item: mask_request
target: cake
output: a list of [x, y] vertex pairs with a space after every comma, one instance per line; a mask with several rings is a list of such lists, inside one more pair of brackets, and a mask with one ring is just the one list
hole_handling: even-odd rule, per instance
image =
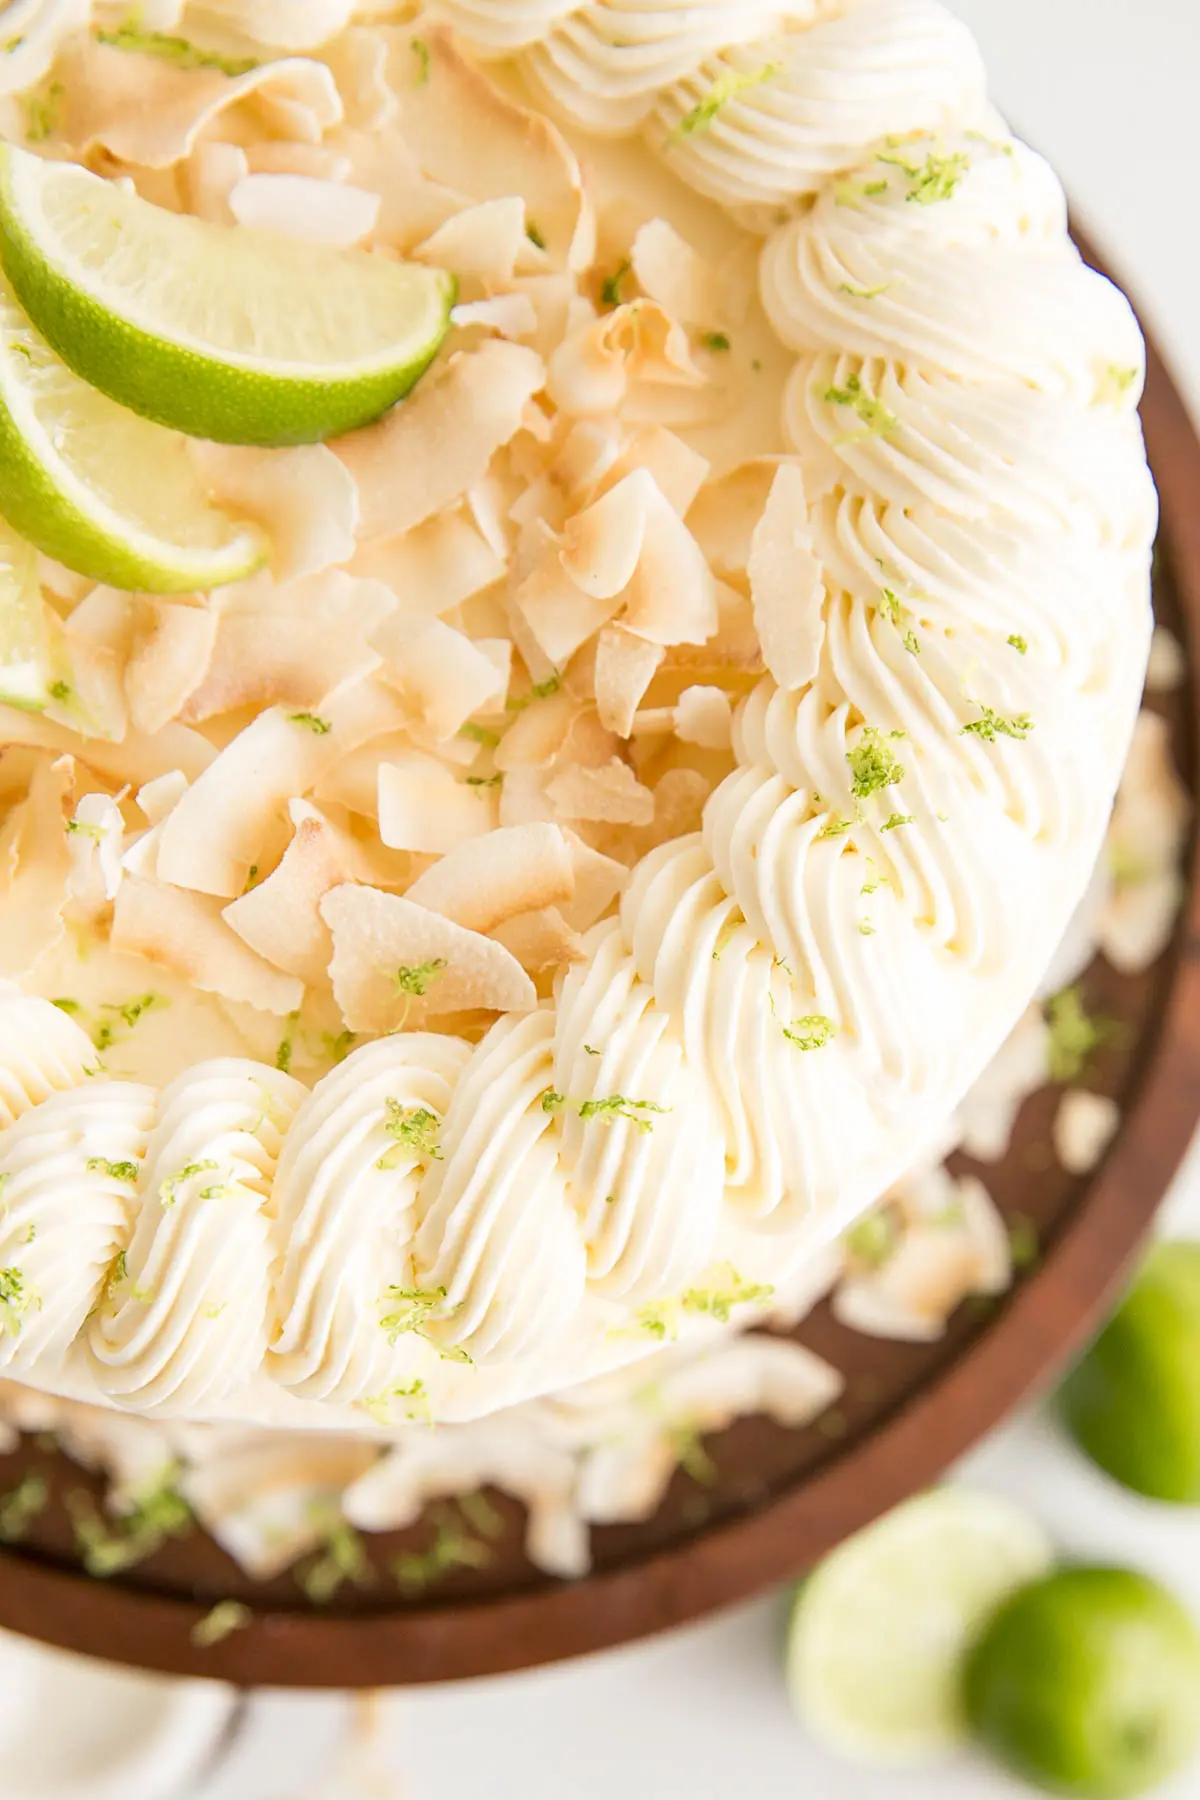
[[938, 1145], [948, 1117], [1023, 1014], [1092, 875], [1136, 719], [1149, 644], [1154, 499], [1137, 422], [1144, 349], [1128, 303], [1073, 250], [1059, 183], [992, 110], [972, 38], [936, 0], [653, 5], [636, 0], [435, 0], [422, 10], [315, 0], [222, 0], [133, 25], [108, 8], [43, 0], [0, 71], [8, 142], [117, 183], [120, 202], [192, 214], [229, 236], [264, 229], [456, 276], [459, 299], [435, 363], [393, 411], [325, 443], [184, 446], [210, 501], [261, 534], [263, 568], [200, 594], [134, 592], [40, 556], [44, 634], [61, 671], [34, 707], [0, 706], [6, 854], [0, 909], [0, 1270], [3, 1373], [50, 1394], [164, 1418], [369, 1432], [472, 1419], [755, 1322], [887, 1188]]

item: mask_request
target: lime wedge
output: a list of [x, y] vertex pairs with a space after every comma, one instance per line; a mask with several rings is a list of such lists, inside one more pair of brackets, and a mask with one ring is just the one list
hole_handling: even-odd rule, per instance
[[265, 560], [266, 544], [256, 528], [240, 526], [212, 505], [193, 468], [186, 439], [126, 411], [82, 382], [61, 363], [26, 319], [6, 282], [0, 276], [0, 510], [10, 526], [38, 548], [78, 572], [120, 588], [166, 593], [209, 589], [248, 575]]
[[30, 710], [41, 710], [49, 701], [49, 653], [35, 549], [0, 522], [0, 703]]
[[275, 446], [317, 441], [370, 423], [406, 394], [432, 361], [448, 329], [456, 282], [440, 271], [359, 252], [339, 252], [265, 231], [220, 225], [167, 211], [72, 164], [45, 161], [10, 145], [0, 146], [0, 260], [22, 304], [43, 336], [76, 373], [129, 409], [192, 435], [228, 442]]
[[1051, 1567], [1052, 1548], [1041, 1526], [1008, 1501], [969, 1490], [948, 1486], [910, 1501], [849, 1540], [820, 1565], [798, 1592], [789, 1628], [786, 1677], [793, 1704], [815, 1738], [839, 1754], [880, 1766], [908, 1766], [945, 1753], [968, 1735], [961, 1693], [961, 1669], [967, 1650], [999, 1604], [1026, 1582]]

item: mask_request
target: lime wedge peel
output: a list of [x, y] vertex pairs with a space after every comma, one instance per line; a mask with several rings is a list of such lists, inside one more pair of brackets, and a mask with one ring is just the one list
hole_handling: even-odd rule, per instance
[[119, 407], [69, 372], [26, 320], [7, 283], [0, 279], [0, 511], [10, 527], [39, 549], [79, 573], [120, 588], [162, 593], [203, 591], [249, 575], [266, 559], [267, 544], [257, 528], [238, 525], [211, 503], [194, 469], [186, 440]]
[[795, 1707], [814, 1738], [836, 1754], [876, 1767], [913, 1766], [949, 1753], [968, 1737], [961, 1692], [963, 1659], [978, 1633], [1009, 1594], [1052, 1567], [1053, 1549], [1042, 1527], [1011, 1502], [972, 1490], [947, 1486], [911, 1500], [844, 1543], [820, 1565], [798, 1591], [788, 1631], [785, 1678]]
[[0, 148], [0, 259], [17, 296], [39, 331], [75, 373], [125, 407], [181, 432], [226, 442], [278, 446], [323, 440], [372, 422], [407, 393], [432, 361], [448, 329], [456, 288], [452, 275], [358, 251], [338, 251], [260, 230], [220, 225], [167, 211], [72, 164], [47, 161], [8, 144]]

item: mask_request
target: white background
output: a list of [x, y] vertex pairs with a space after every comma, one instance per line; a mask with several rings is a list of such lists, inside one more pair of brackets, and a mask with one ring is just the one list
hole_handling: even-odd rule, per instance
[[[339, 1761], [337, 1746], [348, 1716], [345, 1703], [326, 1697], [259, 1697], [232, 1758], [203, 1800], [456, 1800], [829, 1800], [1001, 1800], [1025, 1791], [971, 1761], [902, 1777], [836, 1766], [808, 1743], [789, 1713], [778, 1676], [782, 1598], [777, 1596], [655, 1643], [539, 1674], [388, 1697], [383, 1709], [383, 1745], [392, 1778], [360, 1786]], [[994, 96], [1020, 131], [1054, 160], [1084, 221], [1109, 251], [1200, 408], [1200, 0], [952, 0], [981, 37], [991, 64]], [[965, 1477], [1019, 1497], [1039, 1512], [1071, 1553], [1133, 1562], [1163, 1575], [1200, 1610], [1200, 1518], [1134, 1503], [1077, 1461], [1042, 1417], [1016, 1422], [968, 1461]], [[1200, 1157], [1180, 1183], [1172, 1217], [1200, 1234]], [[1161, 1800], [1200, 1800], [1199, 1767]]]

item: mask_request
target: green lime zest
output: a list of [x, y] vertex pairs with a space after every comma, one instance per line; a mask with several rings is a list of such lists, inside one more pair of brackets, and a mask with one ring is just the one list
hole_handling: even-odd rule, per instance
[[210, 69], [233, 78], [249, 73], [261, 65], [257, 57], [231, 57], [196, 45], [181, 36], [142, 30], [135, 14], [115, 29], [97, 31], [96, 38], [101, 45], [122, 51], [153, 56], [183, 70]]
[[[434, 1510], [430, 1516], [437, 1530], [432, 1545], [426, 1550], [405, 1552], [393, 1561], [392, 1570], [395, 1581], [404, 1593], [412, 1595], [426, 1591], [455, 1568], [483, 1568], [495, 1560], [495, 1551], [487, 1541], [467, 1528], [471, 1522], [469, 1518], [459, 1518], [448, 1505]], [[483, 1496], [468, 1496], [458, 1503], [465, 1514], [468, 1500]]]
[[781, 1025], [784, 1038], [805, 1053], [822, 1048], [838, 1035], [838, 1026], [827, 1016], [814, 1014], [795, 1019], [788, 1025]]
[[849, 283], [839, 283], [839, 291], [851, 297], [866, 300], [870, 300], [880, 296], [889, 290], [891, 283], [886, 282], [871, 288], [865, 288]]
[[417, 71], [414, 77], [413, 86], [420, 87], [427, 85], [431, 77], [432, 54], [429, 44], [423, 39], [413, 38], [410, 48], [417, 65]]
[[961, 727], [960, 735], [976, 735], [985, 742], [994, 743], [1000, 735], [1019, 741], [1025, 740], [1034, 728], [1034, 723], [1027, 712], [1005, 717], [981, 702], [976, 702], [980, 709], [980, 718]]
[[392, 1285], [385, 1290], [382, 1303], [393, 1309], [380, 1317], [380, 1327], [387, 1333], [390, 1344], [395, 1345], [401, 1336], [411, 1332], [424, 1337], [426, 1326], [432, 1321], [450, 1316], [454, 1309], [443, 1307], [447, 1297], [445, 1286], [434, 1289], [408, 1288]]
[[632, 263], [626, 259], [603, 281], [600, 291], [600, 302], [603, 308], [609, 311], [616, 310], [622, 303], [621, 287], [626, 278], [632, 273]]
[[392, 1406], [395, 1400], [405, 1401], [404, 1416], [411, 1422], [434, 1423], [425, 1381], [418, 1378], [406, 1384], [396, 1384], [373, 1396], [364, 1397], [358, 1404], [378, 1424], [387, 1427], [393, 1425]]
[[219, 1164], [212, 1160], [199, 1160], [185, 1165], [174, 1175], [168, 1178], [160, 1185], [159, 1192], [160, 1203], [165, 1209], [173, 1206], [178, 1201], [180, 1189], [189, 1181], [205, 1173], [219, 1171]]
[[53, 136], [58, 127], [66, 88], [61, 83], [52, 82], [42, 90], [26, 96], [24, 104], [25, 118], [25, 138], [28, 143], [43, 143]]
[[361, 1538], [337, 1508], [328, 1502], [319, 1502], [312, 1508], [311, 1519], [320, 1535], [322, 1547], [320, 1554], [297, 1572], [297, 1579], [308, 1599], [316, 1605], [327, 1605], [347, 1581], [362, 1589], [374, 1584], [375, 1576]]
[[385, 1102], [385, 1131], [394, 1141], [394, 1147], [377, 1160], [376, 1168], [384, 1171], [393, 1170], [408, 1160], [441, 1160], [443, 1155], [437, 1144], [442, 1122], [437, 1114], [425, 1107], [405, 1107], [397, 1100], [388, 1097]]
[[48, 1504], [49, 1492], [45, 1480], [35, 1475], [28, 1475], [19, 1482], [16, 1488], [0, 1498], [0, 1543], [11, 1544], [21, 1541], [27, 1534], [30, 1527]]
[[249, 1627], [253, 1619], [250, 1609], [243, 1603], [228, 1599], [219, 1602], [200, 1620], [194, 1625], [190, 1633], [190, 1641], [195, 1647], [203, 1649], [213, 1647], [238, 1631]]
[[864, 1215], [843, 1237], [843, 1242], [849, 1254], [858, 1262], [871, 1269], [878, 1269], [889, 1261], [899, 1242], [899, 1231], [896, 1217], [892, 1207], [882, 1206]]
[[24, 1317], [30, 1309], [40, 1309], [40, 1298], [28, 1287], [25, 1273], [17, 1265], [0, 1269], [0, 1335], [19, 1336]]
[[529, 705], [552, 696], [559, 692], [562, 686], [562, 675], [556, 671], [540, 682], [533, 684], [525, 695], [506, 700], [506, 711], [516, 713], [524, 711]]
[[653, 1129], [653, 1120], [644, 1115], [669, 1113], [674, 1109], [646, 1100], [631, 1099], [621, 1095], [613, 1095], [587, 1100], [576, 1100], [548, 1088], [541, 1094], [541, 1105], [543, 1112], [557, 1114], [566, 1111], [575, 1112], [583, 1122], [596, 1118], [610, 1124], [619, 1119], [633, 1123], [640, 1132], [647, 1133]]
[[138, 1182], [140, 1172], [138, 1163], [131, 1160], [110, 1161], [105, 1158], [88, 1158], [86, 1166], [88, 1172], [101, 1174], [112, 1180], [136, 1186]]
[[1028, 643], [1025, 637], [1019, 634], [1014, 633], [1009, 635], [1006, 641], [1008, 645], [1016, 650], [1022, 656], [1026, 655], [1028, 651]]
[[321, 736], [328, 735], [332, 729], [331, 723], [318, 715], [308, 711], [300, 711], [288, 715], [288, 722], [299, 725], [316, 735]]
[[665, 140], [665, 147], [669, 147], [689, 137], [708, 132], [723, 109], [742, 94], [757, 88], [785, 73], [784, 64], [768, 63], [752, 70], [731, 70], [717, 79], [696, 106], [683, 116]]
[[73, 1521], [75, 1540], [87, 1573], [98, 1578], [109, 1577], [138, 1564], [159, 1550], [168, 1539], [184, 1537], [194, 1528], [191, 1510], [176, 1488], [181, 1469], [173, 1462], [164, 1470], [158, 1482], [137, 1496], [129, 1509], [110, 1521], [104, 1520], [89, 1493], [78, 1489], [65, 1497]]
[[885, 823], [880, 827], [881, 831], [889, 832], [911, 824], [915, 822], [915, 815], [905, 815], [898, 813], [893, 813]]
[[732, 348], [731, 340], [726, 332], [716, 331], [710, 331], [701, 334], [699, 341], [703, 347], [714, 353], [729, 353]]
[[[834, 385], [825, 390], [821, 397], [825, 403], [851, 409], [866, 428], [860, 437], [888, 436], [899, 429], [900, 422], [896, 415], [880, 400], [866, 391], [859, 373], [850, 373], [842, 387]], [[838, 442], [851, 442], [857, 439], [842, 439]]]
[[[868, 726], [864, 731], [858, 745], [845, 755], [851, 770], [853, 795], [859, 799], [866, 799], [888, 786], [897, 784], [904, 779], [905, 771], [881, 733], [876, 728]], [[889, 734], [892, 739], [904, 737], [902, 731]]]
[[529, 220], [526, 225], [526, 237], [536, 248], [544, 252], [547, 248], [547, 240], [536, 222]]
[[684, 1292], [680, 1303], [685, 1313], [712, 1317], [721, 1323], [728, 1323], [733, 1308], [740, 1305], [760, 1304], [774, 1297], [775, 1289], [772, 1284], [757, 1284], [746, 1282], [732, 1266], [727, 1265], [717, 1273], [723, 1278], [719, 1284], [705, 1288], [691, 1288]]
[[878, 162], [899, 168], [910, 180], [906, 200], [923, 205], [937, 204], [952, 198], [959, 184], [971, 166], [971, 158], [963, 152], [945, 155], [929, 152], [922, 164], [915, 164], [894, 153], [880, 153], [877, 158]]
[[437, 958], [421, 964], [401, 966], [391, 978], [398, 994], [413, 997], [424, 997], [434, 983], [442, 977], [448, 966], [446, 958]]
[[1070, 986], [1046, 1001], [1045, 1016], [1049, 1031], [1047, 1061], [1050, 1078], [1057, 1083], [1072, 1084], [1082, 1079], [1096, 1053], [1121, 1035], [1122, 1027], [1118, 1021], [1089, 1015], [1079, 986]]
[[500, 734], [469, 720], [459, 731], [459, 735], [485, 748], [492, 749], [496, 748], [500, 742]]

